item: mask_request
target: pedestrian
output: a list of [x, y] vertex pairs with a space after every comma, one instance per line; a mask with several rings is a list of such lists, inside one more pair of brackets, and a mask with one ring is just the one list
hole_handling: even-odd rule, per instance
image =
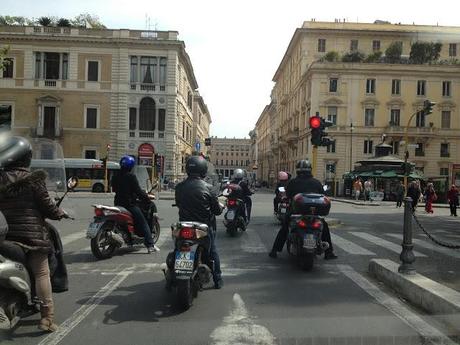
[[365, 201], [369, 201], [370, 199], [370, 194], [372, 190], [373, 186], [372, 183], [373, 182], [369, 179], [365, 181], [364, 186], [364, 193]]
[[401, 207], [405, 192], [405, 187], [402, 181], [401, 180], [396, 189], [396, 198], [397, 204], [396, 202], [396, 207]]
[[412, 205], [411, 203], [412, 209], [412, 211], [415, 212], [421, 193], [421, 191], [417, 181], [412, 181], [409, 186], [408, 188], [407, 195], [409, 197], [412, 199]]
[[454, 185], [453, 184], [448, 192], [447, 197], [449, 203], [451, 216], [453, 216], [457, 217], [457, 208], [459, 205], [459, 192], [456, 186]]
[[359, 200], [360, 195], [363, 188], [360, 178], [357, 178], [354, 183], [355, 199], [358, 200]]
[[424, 194], [425, 200], [425, 211], [428, 213], [434, 213], [433, 208], [432, 206], [433, 202], [437, 200], [437, 196], [435, 191], [434, 188], [433, 183], [428, 183]]

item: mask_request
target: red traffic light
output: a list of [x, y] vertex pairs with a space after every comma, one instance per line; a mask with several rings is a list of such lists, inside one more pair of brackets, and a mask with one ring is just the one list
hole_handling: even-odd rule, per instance
[[321, 124], [321, 118], [317, 116], [312, 116], [314, 117], [310, 117], [309, 121], [310, 127], [315, 129], [320, 128]]

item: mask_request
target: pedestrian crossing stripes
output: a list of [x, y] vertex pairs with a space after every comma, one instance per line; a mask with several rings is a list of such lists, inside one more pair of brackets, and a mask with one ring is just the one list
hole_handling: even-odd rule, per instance
[[[400, 254], [402, 249], [401, 250], [401, 245], [399, 245], [381, 238], [372, 235], [365, 232], [351, 232], [349, 233], [357, 237], [361, 238], [374, 244], [385, 248], [398, 254]], [[413, 251], [415, 256], [418, 257], [426, 257], [426, 255], [416, 251]]]
[[333, 246], [339, 247], [341, 249], [350, 254], [357, 255], [365, 255], [372, 256], [376, 255], [375, 253], [364, 248], [335, 234], [334, 233], [332, 239], [333, 242]]
[[[445, 255], [457, 258], [460, 258], [460, 252], [454, 251], [454, 250], [438, 246], [424, 241], [419, 239], [413, 239], [413, 244], [414, 242], [415, 246], [419, 246]], [[387, 233], [384, 235], [399, 239], [402, 241], [402, 235], [398, 234], [391, 233]]]

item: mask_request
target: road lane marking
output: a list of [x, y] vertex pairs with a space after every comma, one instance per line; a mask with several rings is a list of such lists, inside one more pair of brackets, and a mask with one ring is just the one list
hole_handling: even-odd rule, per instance
[[244, 302], [239, 294], [235, 293], [233, 296], [233, 308], [229, 315], [224, 318], [223, 324], [214, 330], [210, 335], [213, 345], [232, 345], [237, 344], [254, 345], [258, 344], [271, 345], [275, 345], [275, 339], [268, 329], [260, 325], [255, 324], [246, 307]]
[[456, 345], [451, 339], [410, 310], [398, 300], [385, 293], [350, 266], [339, 264], [337, 266], [339, 270], [378, 302], [386, 308], [414, 330], [433, 344]]
[[85, 237], [86, 233], [85, 234], [86, 230], [80, 230], [82, 231], [78, 232], [68, 235], [61, 237], [61, 241], [63, 246], [65, 246], [71, 243], [72, 242], [76, 241]]
[[[398, 254], [400, 254], [402, 250], [401, 246], [391, 242], [364, 232], [349, 232], [353, 235], [359, 237], [377, 245], [385, 248]], [[414, 251], [415, 256], [420, 257], [426, 257], [426, 255], [416, 251]]]
[[264, 244], [262, 240], [256, 231], [252, 229], [247, 229], [247, 231], [243, 232], [241, 237], [242, 243], [241, 247], [244, 252], [251, 253], [267, 253], [268, 251]]
[[355, 255], [367, 255], [372, 256], [376, 255], [375, 253], [364, 248], [358, 245], [339, 236], [334, 233], [335, 234], [332, 234], [333, 245], [340, 248], [350, 254]]
[[[412, 239], [413, 243], [421, 247], [432, 250], [439, 253], [449, 256], [457, 258], [460, 258], [460, 253], [454, 250], [442, 247], [439, 247], [432, 244], [419, 239]], [[386, 233], [384, 234], [386, 235], [395, 238], [396, 238], [402, 241], [402, 234]]]
[[38, 345], [55, 345], [61, 342], [61, 340], [65, 337], [82, 321], [109, 295], [132, 273], [130, 270], [124, 270], [119, 273], [78, 309], [68, 319], [61, 323], [57, 331], [49, 335], [41, 341]]
[[168, 239], [172, 240], [171, 241], [171, 247], [173, 246], [172, 239], [171, 227], [165, 227], [160, 229], [160, 235], [158, 240], [156, 244], [160, 249], [162, 245], [165, 244]]

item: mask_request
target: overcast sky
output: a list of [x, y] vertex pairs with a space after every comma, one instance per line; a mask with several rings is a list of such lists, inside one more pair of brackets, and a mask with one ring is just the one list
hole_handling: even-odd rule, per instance
[[339, 0], [314, 1], [302, 0], [233, 0], [229, 1], [211, 0], [165, 0], [161, 1], [133, 0], [87, 0], [71, 1], [1, 0], [0, 14], [33, 17], [47, 16], [70, 17], [86, 12], [99, 16], [102, 22], [109, 28], [146, 29], [146, 16], [150, 17], [151, 29], [179, 31], [179, 38], [184, 41], [192, 61], [200, 92], [208, 106], [213, 120], [211, 131], [212, 135], [232, 137], [245, 137], [254, 126], [265, 105], [270, 102], [270, 92], [273, 86], [272, 78], [283, 56], [295, 29], [301, 26], [304, 20], [332, 21], [336, 18], [345, 18], [349, 21], [372, 22], [377, 19], [406, 23], [450, 25], [460, 25], [459, 17], [460, 1], [454, 0], [437, 2], [424, 0], [387, 0], [383, 1]]

